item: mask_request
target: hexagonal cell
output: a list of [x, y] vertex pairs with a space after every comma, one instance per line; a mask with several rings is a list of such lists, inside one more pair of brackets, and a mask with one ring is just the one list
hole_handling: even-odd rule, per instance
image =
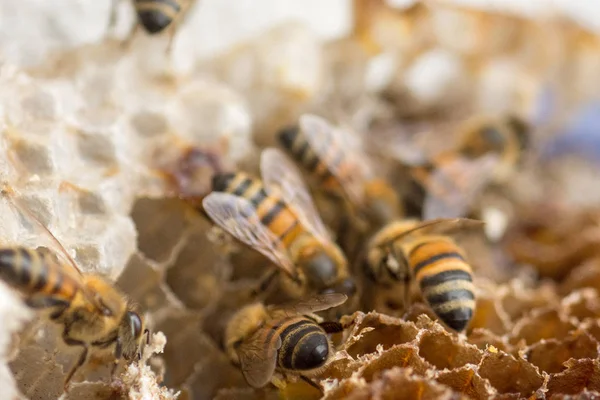
[[597, 290], [589, 288], [572, 292], [569, 296], [565, 297], [562, 302], [562, 308], [568, 316], [577, 318], [580, 321], [590, 318], [597, 318], [600, 314], [600, 299]]
[[496, 334], [502, 334], [508, 331], [511, 325], [509, 317], [503, 309], [498, 299], [494, 297], [488, 297], [478, 296], [475, 311], [475, 313], [472, 320], [469, 325], [469, 331], [478, 328], [484, 328]]
[[392, 399], [413, 399], [417, 398], [424, 399], [451, 399], [455, 398], [454, 393], [448, 387], [424, 378], [416, 377], [410, 375], [410, 370], [395, 367], [381, 373], [378, 380], [374, 381], [371, 385], [371, 398], [378, 398], [383, 400]]
[[79, 155], [85, 162], [97, 164], [104, 167], [113, 167], [117, 165], [117, 156], [113, 141], [110, 137], [105, 134], [84, 131], [80, 130], [75, 133]]
[[552, 339], [539, 342], [531, 346], [525, 355], [526, 359], [532, 364], [536, 366], [542, 371], [549, 373], [559, 373], [565, 369], [564, 363], [571, 359], [581, 359], [588, 358], [595, 359], [598, 355], [598, 342], [586, 332], [576, 331], [564, 339], [560, 340]]
[[564, 394], [575, 395], [585, 390], [594, 391], [600, 391], [600, 368], [598, 360], [586, 359], [570, 360], [565, 363], [566, 370], [560, 373], [555, 374], [550, 377], [547, 386], [548, 390], [546, 395], [550, 398], [557, 394]]
[[134, 254], [129, 261], [123, 272], [118, 279], [117, 284], [128, 296], [138, 304], [143, 312], [155, 312], [160, 309], [171, 305], [169, 296], [162, 287], [162, 283], [164, 279], [163, 275], [151, 266], [148, 261], [139, 254]]
[[413, 344], [404, 344], [394, 346], [384, 351], [377, 357], [370, 361], [366, 362], [359, 375], [368, 382], [372, 382], [381, 371], [389, 370], [394, 367], [409, 368], [417, 375], [426, 376], [426, 372], [433, 367], [419, 355], [419, 350], [417, 346]]
[[461, 342], [454, 336], [442, 330], [440, 325], [439, 329], [431, 331], [423, 331], [419, 338], [418, 344], [419, 350], [419, 355], [438, 369], [450, 369], [459, 368], [467, 364], [471, 364], [478, 365], [483, 355], [481, 351], [474, 346], [467, 343]]
[[395, 318], [373, 312], [366, 314], [358, 312], [350, 316], [346, 316], [342, 318], [341, 323], [347, 326], [353, 325], [350, 338], [345, 346], [349, 354], [353, 357], [376, 352], [379, 345], [384, 350], [391, 347], [396, 344], [408, 343], [417, 337], [418, 329], [414, 324]]
[[169, 125], [165, 115], [159, 112], [148, 110], [141, 110], [131, 116], [130, 123], [134, 129], [134, 130], [140, 137], [147, 138], [153, 138], [167, 133]]
[[466, 365], [462, 367], [438, 372], [435, 376], [436, 381], [450, 387], [453, 391], [467, 396], [471, 399], [487, 399], [497, 394], [496, 390], [492, 387], [488, 381], [477, 374], [477, 367], [473, 365]]
[[138, 234], [138, 249], [147, 257], [160, 263], [165, 263], [172, 255], [176, 247], [181, 241], [186, 230], [197, 222], [190, 219], [189, 210], [183, 202], [177, 199], [161, 200], [146, 199], [142, 198], [137, 201], [132, 209], [131, 216], [137, 228]]
[[220, 295], [230, 270], [227, 260], [220, 254], [216, 250], [205, 234], [208, 227], [206, 223], [203, 223], [187, 237], [185, 243], [174, 262], [166, 271], [166, 282], [177, 297], [184, 303], [186, 307], [195, 310], [202, 310], [210, 304], [216, 302]]
[[196, 368], [196, 364], [200, 362], [214, 347], [207, 339], [200, 329], [200, 318], [195, 314], [182, 310], [174, 310], [163, 319], [157, 323], [156, 330], [164, 333], [168, 340], [163, 357], [166, 364], [166, 368], [164, 382], [167, 387], [177, 387], [181, 385], [192, 376]]
[[12, 156], [21, 174], [38, 175], [42, 177], [50, 176], [54, 171], [56, 167], [52, 157], [51, 151], [48, 145], [39, 141], [29, 140], [21, 136], [17, 138], [11, 135], [6, 137], [10, 142], [9, 146], [11, 147]]
[[520, 340], [524, 340], [528, 344], [532, 344], [544, 339], [554, 338], [558, 339], [562, 339], [568, 335], [568, 333], [576, 328], [567, 318], [558, 311], [554, 309], [539, 309], [533, 311], [530, 316], [523, 317], [520, 321], [516, 323], [510, 337], [510, 342], [515, 343]]
[[478, 370], [479, 375], [488, 380], [495, 389], [501, 394], [516, 394], [522, 397], [527, 397], [542, 387], [545, 378], [538, 372], [537, 368], [530, 364], [525, 360], [519, 357], [517, 358], [496, 349], [489, 349], [484, 355]]

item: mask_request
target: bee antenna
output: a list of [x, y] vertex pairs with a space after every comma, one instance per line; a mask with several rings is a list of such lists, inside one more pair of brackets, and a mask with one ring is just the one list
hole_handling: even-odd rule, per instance
[[144, 335], [146, 335], [146, 345], [149, 345], [150, 343], [150, 330], [146, 328], [144, 331]]

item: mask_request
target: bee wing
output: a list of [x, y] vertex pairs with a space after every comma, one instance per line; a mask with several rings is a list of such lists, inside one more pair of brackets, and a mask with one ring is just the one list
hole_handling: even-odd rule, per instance
[[388, 239], [379, 246], [386, 246], [399, 239], [417, 232], [420, 234], [451, 234], [458, 231], [462, 231], [470, 229], [483, 228], [484, 222], [480, 220], [465, 218], [437, 218], [420, 223], [414, 227], [403, 232], [396, 236], [387, 238]]
[[25, 222], [30, 225], [36, 234], [36, 240], [42, 241], [38, 247], [43, 246], [49, 250], [42, 250], [43, 256], [48, 258], [48, 262], [56, 262], [62, 267], [69, 266], [63, 269], [63, 273], [67, 274], [75, 280], [78, 284], [78, 288], [92, 307], [104, 315], [112, 315], [112, 311], [102, 304], [102, 300], [99, 295], [88, 290], [82, 282], [82, 273], [76, 263], [61, 243], [54, 235], [34, 214], [21, 198], [20, 199], [14, 189], [8, 185], [4, 185], [1, 190], [2, 195], [22, 219]]
[[276, 368], [277, 356], [277, 352], [282, 344], [280, 336], [269, 339], [268, 335], [272, 329], [264, 328], [259, 330], [250, 337], [241, 343], [237, 350], [240, 361], [241, 369], [244, 376], [249, 385], [255, 388], [259, 388], [265, 386], [270, 380]]
[[308, 190], [298, 169], [288, 157], [281, 151], [275, 148], [268, 148], [262, 151], [260, 165], [261, 171], [261, 175], [265, 184], [269, 188], [275, 188], [279, 189], [286, 203], [294, 208], [300, 219], [305, 225], [309, 229], [316, 235], [322, 238], [328, 238], [329, 234], [313, 202]]
[[343, 304], [348, 298], [345, 294], [335, 293], [328, 293], [319, 295], [303, 300], [293, 302], [276, 306], [269, 306], [268, 310], [271, 315], [274, 315], [286, 317], [311, 313], [326, 310]]
[[475, 160], [471, 160], [458, 157], [451, 162], [446, 163], [433, 171], [427, 180], [423, 184], [427, 192], [423, 209], [423, 219], [462, 217], [467, 214], [472, 203], [485, 187], [491, 178], [495, 168], [499, 161], [498, 155], [488, 154]]
[[[337, 179], [345, 193], [353, 204], [361, 204], [363, 196], [363, 185], [364, 181], [373, 175], [370, 161], [360, 151], [356, 151], [349, 143], [353, 140], [348, 132], [333, 126], [326, 120], [313, 114], [305, 114], [300, 117], [299, 122], [300, 128], [311, 148], [316, 154], [319, 160], [324, 163], [331, 174]], [[339, 162], [338, 157], [331, 157], [331, 149], [337, 149], [341, 154], [342, 159], [352, 161], [350, 162]], [[352, 167], [353, 171], [346, 171], [344, 168]]]
[[283, 246], [277, 237], [262, 224], [259, 217], [251, 203], [245, 199], [228, 193], [218, 192], [213, 192], [203, 199], [202, 204], [205, 211], [215, 223], [225, 230], [237, 239], [259, 252], [268, 258], [292, 277], [296, 277], [296, 271], [293, 263], [287, 254], [287, 250]]

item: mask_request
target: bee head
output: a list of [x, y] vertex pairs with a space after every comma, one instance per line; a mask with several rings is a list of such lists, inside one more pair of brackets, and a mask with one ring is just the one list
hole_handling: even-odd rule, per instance
[[136, 357], [141, 360], [143, 343], [141, 342], [146, 334], [146, 345], [149, 341], [149, 333], [148, 329], [145, 329], [144, 322], [141, 316], [137, 313], [133, 311], [127, 311], [124, 316], [120, 328], [120, 334], [122, 349], [122, 355], [127, 360], [132, 360]]

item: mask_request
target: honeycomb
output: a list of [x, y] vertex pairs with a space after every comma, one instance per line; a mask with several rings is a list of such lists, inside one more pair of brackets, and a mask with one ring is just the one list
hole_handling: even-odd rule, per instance
[[[6, 285], [0, 283], [0, 397], [8, 399], [272, 399], [281, 398], [416, 399], [583, 399], [600, 397], [599, 343], [600, 339], [600, 199], [594, 163], [573, 155], [545, 159], [542, 152], [530, 154], [509, 179], [494, 183], [478, 200], [478, 210], [487, 223], [486, 235], [460, 238], [475, 272], [477, 310], [466, 333], [448, 332], [415, 292], [411, 306], [401, 312], [382, 305], [375, 312], [363, 308], [341, 318], [346, 331], [333, 337], [337, 354], [313, 380], [322, 392], [292, 376], [283, 388], [251, 389], [222, 350], [222, 335], [229, 317], [252, 298], [256, 284], [268, 269], [264, 259], [215, 229], [195, 208], [209, 191], [212, 173], [237, 167], [257, 173], [259, 149], [275, 144], [275, 131], [309, 111], [368, 134], [360, 136], [364, 148], [377, 155], [383, 144], [397, 152], [403, 144], [387, 140], [400, 131], [434, 151], [453, 142], [456, 123], [471, 114], [511, 112], [533, 119], [539, 116], [536, 108], [549, 80], [558, 93], [553, 110], [573, 111], [599, 94], [600, 38], [565, 17], [531, 19], [515, 14], [476, 10], [446, 3], [417, 2], [405, 8], [395, 8], [380, 0], [356, 0], [341, 12], [354, 15], [348, 32], [329, 38], [301, 19], [281, 21], [211, 55], [197, 55], [178, 64], [195, 31], [191, 27], [203, 12], [223, 13], [208, 1], [195, 8], [177, 36], [174, 55], [165, 54], [164, 38], [137, 37], [130, 46], [121, 46], [123, 20], [114, 31], [56, 43], [40, 35], [39, 55], [24, 45], [22, 55], [0, 50], [0, 175], [37, 219], [53, 233], [83, 271], [106, 274], [143, 311], [153, 333], [141, 361], [121, 366], [110, 381], [111, 351], [95, 351], [65, 395], [62, 383], [78, 352], [62, 343], [59, 327], [49, 323], [42, 313], [32, 313]], [[0, 202], [1, 239], [6, 246], [23, 245], [34, 248], [48, 243], [4, 198]], [[403, 171], [394, 159], [382, 156], [381, 171], [401, 189]], [[325, 200], [318, 203], [325, 221], [335, 231], [340, 225], [339, 209]], [[544, 126], [534, 132], [533, 143], [539, 148], [560, 134]], [[118, 6], [124, 17], [134, 17], [128, 4]], [[337, 13], [314, 9], [327, 21]], [[51, 18], [52, 10], [39, 9], [40, 17]], [[565, 122], [557, 116], [548, 126]], [[11, 49], [0, 37], [0, 49]]]

